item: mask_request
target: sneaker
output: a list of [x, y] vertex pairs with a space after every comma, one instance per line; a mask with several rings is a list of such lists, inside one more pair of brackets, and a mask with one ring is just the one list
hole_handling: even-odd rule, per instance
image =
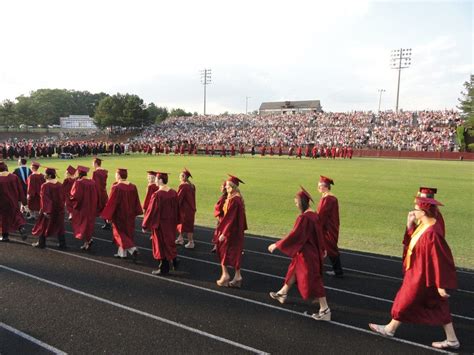
[[187, 249], [194, 249], [195, 247], [195, 246], [194, 242], [191, 242], [191, 241], [187, 243], [184, 247]]
[[334, 271], [326, 271], [326, 275], [337, 278], [343, 278], [343, 273], [337, 273]]
[[328, 308], [324, 309], [326, 310], [319, 311], [319, 313], [314, 313], [312, 316], [313, 319], [320, 321], [330, 321], [331, 319], [331, 310]]
[[287, 294], [282, 294], [278, 292], [270, 292], [269, 294], [271, 298], [276, 300], [280, 302], [282, 304], [286, 303], [287, 297], [288, 297]]

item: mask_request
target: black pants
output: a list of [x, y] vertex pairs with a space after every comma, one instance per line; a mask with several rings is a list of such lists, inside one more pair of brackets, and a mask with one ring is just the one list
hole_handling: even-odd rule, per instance
[[334, 271], [336, 275], [343, 275], [343, 271], [340, 258], [340, 255], [339, 255], [335, 257], [329, 257], [330, 260], [332, 264], [333, 270]]

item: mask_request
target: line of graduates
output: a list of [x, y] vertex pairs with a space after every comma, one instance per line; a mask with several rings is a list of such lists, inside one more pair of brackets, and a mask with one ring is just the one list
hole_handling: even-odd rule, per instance
[[[185, 168], [180, 175], [180, 185], [177, 192], [168, 186], [168, 173], [147, 171], [148, 186], [144, 206], [140, 205], [137, 189], [135, 185], [127, 181], [127, 169], [117, 169], [110, 195], [100, 213], [90, 206], [100, 206], [101, 194], [94, 180], [87, 179], [88, 168], [79, 165], [76, 171], [70, 166], [64, 183], [57, 182], [55, 168], [45, 168], [45, 183], [41, 184], [39, 217], [31, 233], [39, 238], [34, 247], [45, 247], [45, 238], [57, 234], [60, 248], [65, 248], [64, 229], [64, 208], [67, 197], [70, 202], [69, 208], [75, 237], [84, 241], [83, 250], [90, 250], [95, 219], [99, 215], [112, 225], [113, 237], [118, 250], [114, 257], [126, 258], [129, 253], [135, 262], [138, 254], [134, 240], [135, 218], [143, 213], [142, 231], [151, 233], [153, 255], [159, 262], [159, 268], [151, 272], [156, 275], [165, 275], [178, 268], [177, 245], [184, 245], [184, 234], [188, 238], [187, 248], [193, 249], [194, 215], [196, 211], [195, 187], [189, 180], [191, 173]], [[455, 333], [448, 303], [449, 291], [457, 288], [456, 271], [452, 254], [446, 241], [444, 220], [438, 208], [443, 205], [434, 198], [437, 189], [421, 187], [415, 200], [415, 207], [407, 216], [407, 226], [403, 241], [403, 282], [395, 298], [391, 312], [392, 320], [387, 325], [369, 324], [370, 330], [387, 337], [393, 337], [401, 323], [409, 323], [444, 326], [446, 340], [432, 343], [433, 347], [441, 349], [458, 349], [460, 345]], [[339, 211], [337, 199], [330, 191], [333, 180], [322, 175], [317, 186], [322, 196], [315, 212], [309, 207], [313, 200], [309, 192], [302, 187], [295, 197], [295, 204], [300, 212], [291, 231], [282, 239], [267, 248], [272, 254], [276, 249], [292, 258], [281, 290], [269, 294], [271, 298], [281, 303], [286, 303], [291, 287], [296, 284], [299, 292], [304, 300], [310, 300], [320, 305], [319, 311], [311, 315], [316, 320], [331, 321], [331, 311], [328, 305], [323, 280], [323, 259], [328, 256], [334, 269], [328, 275], [343, 278], [343, 273], [338, 246], [339, 224]], [[244, 233], [247, 227], [244, 199], [239, 187], [243, 181], [236, 176], [230, 175], [221, 187], [222, 194], [213, 208], [217, 222], [213, 240], [222, 271], [216, 283], [219, 287], [241, 288], [243, 282], [241, 264], [244, 247]], [[18, 207], [25, 199], [19, 177], [9, 173], [5, 163], [0, 162], [0, 196], [5, 203], [0, 204], [0, 219], [2, 231], [2, 241], [8, 241], [8, 232], [18, 229], [23, 230], [22, 237], [26, 238], [24, 231], [25, 222]], [[75, 172], [75, 177], [69, 192], [64, 187]], [[230, 276], [229, 267], [234, 268], [234, 277]], [[101, 167], [93, 161], [97, 171]]]

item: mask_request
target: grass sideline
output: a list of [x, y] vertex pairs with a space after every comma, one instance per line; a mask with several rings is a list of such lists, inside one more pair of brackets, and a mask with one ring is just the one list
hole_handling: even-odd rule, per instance
[[[401, 256], [401, 245], [407, 213], [413, 208], [414, 197], [419, 186], [430, 186], [438, 188], [437, 198], [446, 206], [440, 208], [446, 221], [447, 239], [452, 250], [458, 267], [474, 269], [473, 214], [474, 163], [470, 162], [452, 161], [363, 158], [348, 160], [315, 160], [261, 157], [228, 158], [197, 156], [158, 156], [130, 155], [104, 157], [103, 167], [109, 170], [108, 190], [114, 180], [115, 169], [119, 167], [129, 169], [129, 180], [137, 185], [142, 202], [146, 191], [146, 171], [152, 169], [171, 173], [169, 186], [177, 189], [179, 173], [185, 166], [192, 172], [197, 189], [197, 207], [196, 224], [211, 227], [215, 226], [213, 207], [219, 196], [219, 187], [227, 173], [235, 174], [246, 183], [240, 187], [245, 201], [249, 229], [249, 233], [268, 236], [281, 237], [290, 231], [298, 213], [292, 199], [302, 184], [312, 195], [317, 205], [320, 196], [315, 188], [320, 175], [328, 175], [336, 181], [332, 190], [339, 200], [341, 225], [339, 245], [343, 248], [395, 256]], [[43, 164], [59, 168], [61, 178], [68, 164], [91, 166], [92, 158], [73, 160], [39, 159]], [[11, 172], [17, 163], [8, 161]]]

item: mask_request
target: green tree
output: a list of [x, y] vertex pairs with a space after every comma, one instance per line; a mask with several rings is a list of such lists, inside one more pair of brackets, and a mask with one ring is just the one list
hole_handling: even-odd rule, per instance
[[177, 109], [172, 109], [169, 115], [169, 116], [174, 117], [187, 117], [192, 116], [192, 113], [186, 111], [180, 108], [175, 108]]
[[34, 125], [38, 124], [38, 113], [35, 105], [31, 97], [23, 96], [23, 95], [16, 98], [17, 102], [15, 106], [16, 116], [16, 120], [15, 125], [19, 126], [22, 124], [30, 125]]
[[473, 108], [474, 100], [473, 101], [474, 93], [474, 75], [471, 74], [470, 81], [466, 81], [463, 85], [464, 89], [461, 93], [462, 97], [458, 99], [459, 103], [458, 108], [462, 111], [462, 115], [465, 120], [465, 124], [466, 128], [474, 128], [474, 112]]
[[16, 115], [15, 104], [13, 101], [9, 100], [4, 100], [0, 106], [0, 125], [5, 126], [15, 125], [16, 123]]
[[97, 126], [101, 128], [117, 126], [126, 127], [137, 127], [148, 123], [148, 113], [142, 99], [135, 95], [126, 94], [124, 95], [118, 93], [115, 95], [105, 97], [100, 100], [94, 115], [94, 121]]
[[165, 120], [169, 115], [168, 109], [165, 107], [159, 107], [154, 104], [155, 103], [149, 103], [146, 109], [148, 113], [148, 116], [150, 123], [159, 123]]
[[142, 99], [136, 95], [132, 95], [126, 94], [123, 98], [123, 105], [122, 126], [127, 127], [142, 127], [146, 124], [148, 124], [148, 112], [146, 111], [146, 107]]

